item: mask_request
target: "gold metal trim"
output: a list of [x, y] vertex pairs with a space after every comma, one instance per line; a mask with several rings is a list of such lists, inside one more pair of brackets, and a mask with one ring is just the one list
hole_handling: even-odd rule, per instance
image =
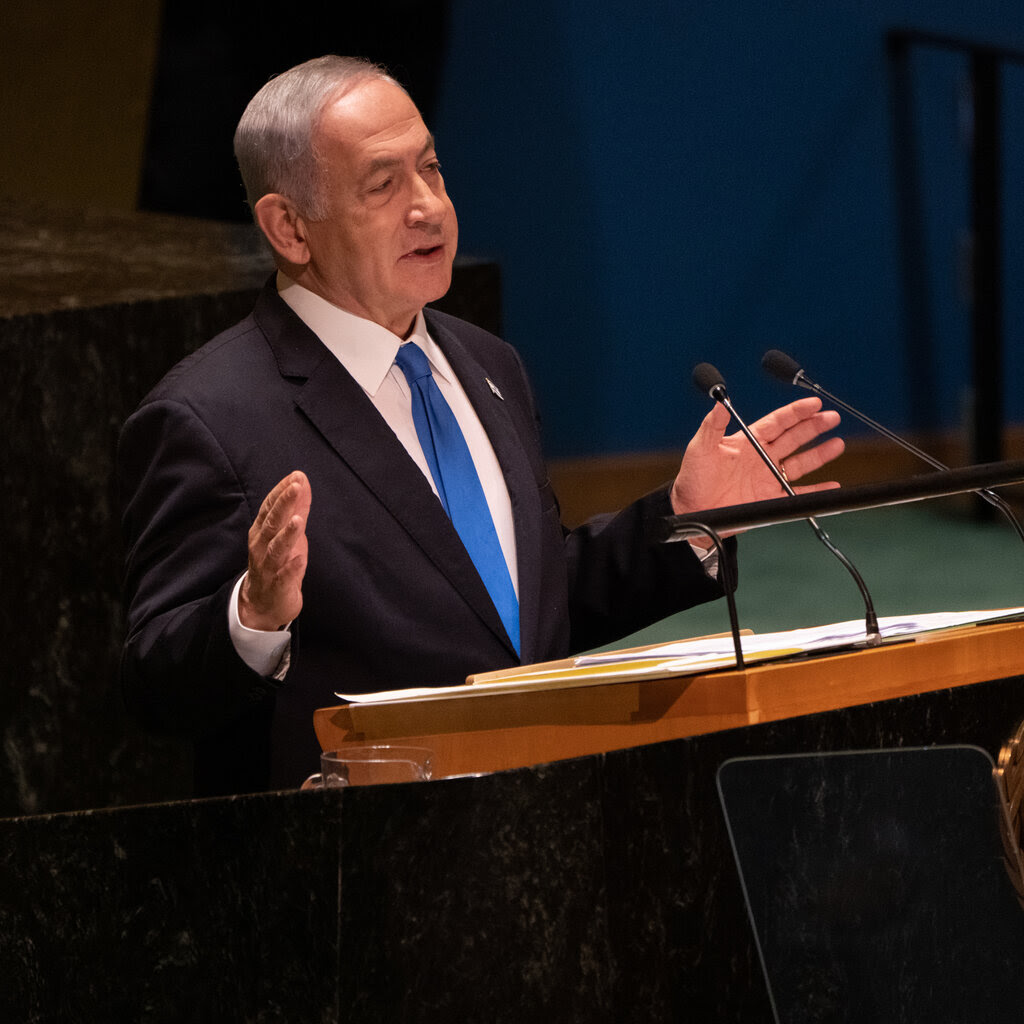
[[1001, 800], [1000, 828], [1004, 850], [1004, 862], [1019, 903], [1024, 907], [1024, 850], [1022, 833], [1024, 802], [1024, 722], [1020, 722], [1012, 737], [1005, 743], [1000, 751], [994, 774]]

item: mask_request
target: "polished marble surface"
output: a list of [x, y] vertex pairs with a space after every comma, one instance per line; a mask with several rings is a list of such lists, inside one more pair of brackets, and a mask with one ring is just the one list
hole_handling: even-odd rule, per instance
[[272, 264], [253, 227], [157, 214], [79, 208], [0, 198], [0, 318], [95, 307], [260, 287]]
[[120, 425], [137, 402], [174, 362], [246, 313], [270, 266], [249, 229], [163, 216], [86, 211], [0, 202], [0, 379], [5, 401], [0, 405], [0, 426], [6, 439], [0, 457], [0, 485], [8, 496], [7, 536], [0, 559], [0, 600], [8, 611], [0, 630], [8, 673], [1, 691], [0, 814], [35, 813], [190, 796], [190, 753], [178, 742], [141, 736], [126, 719], [117, 686], [117, 668], [123, 628], [120, 583], [122, 561], [114, 457]]
[[336, 1021], [338, 801], [327, 794], [313, 800], [254, 797], [25, 818], [0, 823], [0, 975], [0, 1018], [11, 1022], [286, 1021]]

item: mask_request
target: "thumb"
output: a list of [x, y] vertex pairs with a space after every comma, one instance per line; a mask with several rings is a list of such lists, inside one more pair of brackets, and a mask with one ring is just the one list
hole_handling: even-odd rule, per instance
[[731, 419], [731, 414], [722, 404], [716, 402], [715, 404], [702, 421], [694, 437], [694, 441], [699, 447], [714, 448], [722, 441]]

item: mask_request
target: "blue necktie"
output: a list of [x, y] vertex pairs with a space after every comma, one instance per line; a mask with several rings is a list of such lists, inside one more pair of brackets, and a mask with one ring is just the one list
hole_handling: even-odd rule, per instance
[[456, 419], [433, 378], [427, 357], [415, 343], [406, 343], [400, 347], [395, 361], [405, 375], [411, 389], [414, 424], [441, 502], [461, 539], [489, 593], [517, 653], [520, 647], [518, 602], [479, 478], [464, 437]]

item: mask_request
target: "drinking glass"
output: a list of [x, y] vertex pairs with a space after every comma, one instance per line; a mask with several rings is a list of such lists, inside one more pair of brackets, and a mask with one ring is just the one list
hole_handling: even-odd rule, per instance
[[310, 776], [302, 785], [301, 789], [316, 789], [430, 780], [432, 776], [432, 751], [424, 748], [386, 744], [378, 745], [355, 746], [323, 752], [320, 758], [320, 772]]

